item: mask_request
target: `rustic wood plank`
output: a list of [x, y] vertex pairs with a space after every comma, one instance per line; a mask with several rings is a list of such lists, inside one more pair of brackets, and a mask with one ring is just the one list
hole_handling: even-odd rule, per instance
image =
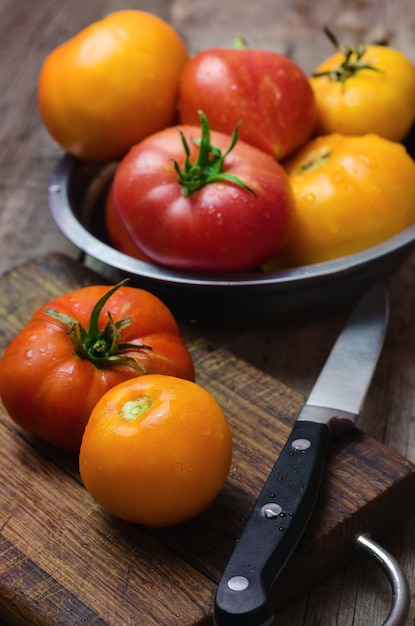
[[[198, 335], [193, 328], [183, 325], [182, 330], [194, 358], [199, 382], [213, 393], [225, 410], [234, 433], [234, 455], [229, 479], [222, 493], [209, 511], [187, 524], [171, 529], [152, 531], [115, 520], [92, 502], [79, 479], [76, 457], [62, 453], [23, 434], [10, 420], [2, 408], [0, 415], [2, 446], [0, 497], [0, 607], [12, 624], [123, 624], [136, 623], [172, 625], [209, 624], [216, 585], [246, 518], [303, 402], [302, 396], [223, 349]], [[281, 607], [347, 561], [354, 554], [353, 537], [357, 531], [364, 530], [380, 537], [415, 513], [415, 501], [408, 502], [408, 494], [415, 488], [415, 466], [394, 451], [357, 430], [336, 440], [330, 450], [325, 477], [316, 511], [294, 557], [280, 578], [274, 598], [276, 608]], [[76, 262], [62, 255], [52, 254], [13, 270], [0, 278], [0, 315], [6, 320], [0, 338], [0, 350], [27, 320], [32, 310], [55, 295], [101, 279]]]

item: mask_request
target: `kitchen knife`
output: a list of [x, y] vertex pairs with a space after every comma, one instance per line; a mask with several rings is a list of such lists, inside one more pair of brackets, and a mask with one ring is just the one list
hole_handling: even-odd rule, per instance
[[355, 426], [376, 366], [386, 331], [388, 315], [388, 298], [384, 286], [379, 282], [367, 292], [357, 304], [333, 348], [305, 404], [298, 415], [288, 439], [264, 486], [226, 567], [217, 590], [214, 608], [214, 621], [217, 626], [270, 626], [275, 620], [270, 596], [270, 590], [300, 539], [307, 524], [317, 497], [324, 468], [326, 453], [331, 438]]

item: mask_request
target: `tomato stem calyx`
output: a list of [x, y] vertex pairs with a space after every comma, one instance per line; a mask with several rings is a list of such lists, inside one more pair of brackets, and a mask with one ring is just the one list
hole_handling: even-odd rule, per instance
[[247, 42], [242, 36], [238, 36], [234, 41], [234, 49], [239, 50], [244, 50], [248, 48]]
[[98, 323], [101, 312], [106, 302], [128, 279], [125, 279], [106, 292], [94, 306], [90, 317], [88, 330], [84, 328], [76, 319], [52, 308], [45, 308], [44, 313], [67, 327], [75, 354], [79, 357], [90, 361], [97, 367], [120, 366], [128, 366], [144, 374], [146, 373], [144, 365], [133, 357], [122, 352], [134, 350], [152, 350], [151, 346], [143, 344], [121, 343], [121, 330], [131, 324], [131, 318], [126, 318], [116, 321], [112, 320], [111, 312], [107, 312], [108, 320], [104, 328], [100, 331]]
[[151, 398], [147, 394], [143, 394], [136, 397], [135, 399], [127, 401], [122, 407], [120, 413], [120, 417], [125, 420], [130, 422], [135, 420], [140, 417], [151, 408], [152, 404]]
[[330, 70], [318, 72], [314, 72], [311, 76], [316, 78], [325, 76], [331, 81], [336, 82], [345, 83], [347, 79], [355, 75], [362, 70], [369, 70], [377, 72], [381, 72], [380, 68], [362, 62], [362, 59], [366, 51], [366, 46], [362, 44], [359, 44], [355, 46], [346, 46], [342, 49], [333, 33], [325, 26], [325, 33], [338, 51], [344, 53], [344, 59], [338, 66]]
[[312, 172], [322, 166], [326, 164], [329, 160], [333, 153], [333, 151], [328, 151], [322, 154], [315, 158], [302, 164], [296, 174], [303, 174]]
[[238, 140], [238, 130], [239, 124], [233, 131], [229, 147], [223, 155], [219, 148], [211, 145], [210, 132], [210, 127], [207, 119], [203, 112], [199, 111], [202, 132], [200, 140], [193, 139], [193, 143], [199, 147], [198, 157], [193, 164], [190, 160], [190, 149], [184, 133], [179, 129], [184, 150], [186, 156], [183, 169], [181, 170], [176, 160], [174, 160], [174, 167], [178, 176], [178, 182], [182, 187], [182, 193], [185, 195], [190, 195], [209, 184], [224, 180], [231, 182], [242, 187], [255, 195], [255, 192], [249, 187], [239, 178], [233, 175], [223, 171], [225, 159], [235, 146]]

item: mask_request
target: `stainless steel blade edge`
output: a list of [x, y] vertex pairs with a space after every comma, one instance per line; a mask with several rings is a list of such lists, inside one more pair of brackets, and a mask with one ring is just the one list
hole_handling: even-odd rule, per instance
[[[320, 421], [327, 421], [321, 413], [321, 408], [332, 410], [331, 412], [346, 416], [355, 421], [360, 412], [366, 397], [382, 348], [386, 332], [389, 314], [388, 295], [385, 286], [381, 283], [377, 283], [368, 291], [355, 308], [343, 330], [336, 341], [324, 366], [321, 371], [302, 411], [298, 417], [299, 420], [310, 420], [311, 413], [306, 407], [319, 407]], [[350, 363], [355, 364], [351, 370]]]

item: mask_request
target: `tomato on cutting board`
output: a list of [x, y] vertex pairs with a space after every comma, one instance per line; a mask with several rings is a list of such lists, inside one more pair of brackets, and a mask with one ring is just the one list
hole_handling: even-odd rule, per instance
[[188, 521], [209, 507], [222, 489], [229, 471], [232, 455], [232, 435], [223, 410], [209, 392], [194, 382], [163, 375], [148, 375], [124, 382], [108, 391], [96, 405], [87, 424], [80, 449], [79, 463], [81, 478], [92, 497], [110, 513], [129, 522], [155, 527], [172, 526]]
[[181, 337], [176, 321], [167, 307], [157, 298], [147, 291], [123, 285], [112, 286], [93, 285], [66, 294], [53, 300], [36, 311], [28, 323], [7, 347], [0, 362], [0, 397], [11, 418], [26, 431], [60, 448], [73, 452], [78, 452], [84, 429], [93, 408], [101, 396], [112, 387], [124, 380], [151, 373], [167, 374], [194, 380], [195, 375], [193, 361]]

